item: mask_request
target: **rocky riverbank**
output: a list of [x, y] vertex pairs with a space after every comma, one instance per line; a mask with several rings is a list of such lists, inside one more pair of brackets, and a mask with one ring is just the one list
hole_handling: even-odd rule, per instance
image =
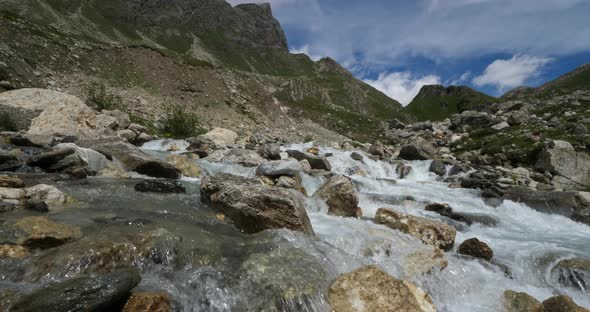
[[181, 140], [159, 139], [150, 135], [147, 128], [131, 122], [128, 115], [119, 111], [95, 111], [73, 95], [40, 89], [24, 89], [0, 93], [0, 106], [15, 108], [11, 113], [23, 126], [22, 132], [0, 132], [0, 268], [0, 306], [11, 311], [65, 310], [168, 311], [516, 311], [587, 311], [589, 290], [590, 198], [581, 186], [588, 177], [583, 166], [586, 154], [564, 140], [544, 141], [533, 166], [513, 166], [512, 162], [465, 155], [457, 145], [473, 136], [471, 128], [492, 117], [485, 127], [503, 119], [487, 113], [469, 112], [454, 116], [452, 121], [406, 125], [392, 121], [388, 134], [399, 143], [392, 145], [348, 141], [322, 145], [283, 141], [262, 135], [246, 136], [218, 127], [202, 135]]

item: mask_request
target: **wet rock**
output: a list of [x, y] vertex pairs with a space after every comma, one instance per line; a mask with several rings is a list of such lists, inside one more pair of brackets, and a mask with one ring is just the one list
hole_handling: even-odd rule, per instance
[[351, 154], [351, 158], [354, 160], [361, 161], [364, 159], [363, 155], [358, 152], [352, 152]]
[[18, 169], [25, 165], [25, 163], [17, 158], [14, 154], [0, 152], [0, 171], [13, 171]]
[[257, 167], [256, 174], [261, 175], [273, 177], [282, 176], [288, 176], [293, 177], [299, 175], [301, 169], [301, 165], [297, 160], [293, 159], [282, 161], [282, 160], [266, 162]]
[[67, 157], [76, 151], [73, 149], [62, 149], [43, 153], [36, 155], [30, 157], [27, 161], [28, 165], [42, 168], [46, 169]]
[[235, 144], [238, 137], [237, 133], [233, 131], [227, 129], [221, 128], [215, 128], [203, 135], [199, 136], [199, 138], [209, 140], [216, 146], [218, 147]]
[[430, 165], [429, 170], [429, 171], [434, 173], [439, 176], [444, 176], [446, 173], [446, 165], [440, 160], [433, 160]]
[[66, 243], [81, 237], [81, 232], [79, 227], [54, 222], [44, 217], [25, 217], [7, 226], [4, 226], [0, 231], [0, 244], [13, 244], [25, 246], [36, 249], [43, 249], [52, 248]]
[[238, 164], [248, 167], [255, 167], [265, 162], [265, 159], [264, 159], [254, 151], [245, 149], [237, 148], [233, 148], [235, 149], [217, 150], [213, 152], [207, 156], [206, 160], [213, 162], [218, 162]]
[[371, 147], [369, 149], [369, 154], [376, 156], [380, 158], [384, 158], [385, 156], [385, 149], [383, 144], [379, 141], [375, 141]]
[[348, 178], [340, 175], [337, 175], [330, 178], [314, 195], [314, 197], [318, 197], [324, 199], [329, 209], [327, 214], [344, 217], [355, 217], [358, 205], [359, 199], [358, 193], [352, 181]]
[[385, 225], [393, 229], [409, 234], [418, 238], [427, 244], [433, 245], [443, 250], [449, 250], [453, 247], [457, 229], [444, 223], [435, 221], [428, 219], [407, 214], [384, 208], [379, 208], [374, 219], [376, 223]]
[[271, 160], [279, 160], [281, 159], [280, 152], [281, 154], [280, 145], [277, 143], [269, 143], [259, 146], [256, 151], [262, 157]]
[[200, 177], [201, 173], [201, 169], [199, 165], [194, 162], [195, 161], [186, 156], [180, 155], [169, 155], [166, 159], [167, 162], [173, 165], [176, 169], [180, 171], [183, 176], [188, 177], [196, 178]]
[[309, 162], [312, 169], [321, 170], [331, 171], [332, 167], [329, 161], [324, 157], [313, 155], [296, 150], [288, 150], [287, 152], [289, 156], [298, 160], [299, 161], [306, 160]]
[[564, 190], [586, 190], [590, 185], [590, 155], [586, 152], [577, 152], [569, 142], [557, 140], [555, 140], [548, 143], [540, 153], [535, 167], [542, 172], [548, 171], [555, 176], [553, 180], [553, 184], [557, 189]]
[[108, 159], [102, 154], [98, 152], [91, 149], [86, 148], [82, 148], [73, 143], [61, 143], [53, 147], [56, 150], [74, 150], [73, 154], [83, 161], [84, 165], [92, 172], [97, 173], [106, 167], [108, 163]]
[[300, 161], [299, 160], [300, 167], [301, 165], [301, 170], [305, 173], [309, 174], [312, 170], [310, 163], [305, 159]]
[[47, 204], [43, 201], [36, 199], [32, 199], [34, 200], [26, 200], [23, 205], [23, 208], [27, 210], [35, 211], [40, 212], [49, 212], [49, 208]]
[[425, 206], [425, 211], [432, 211], [438, 214], [459, 222], [465, 223], [469, 225], [474, 223], [478, 223], [487, 226], [497, 226], [497, 220], [490, 216], [477, 214], [465, 213], [458, 213], [454, 212], [452, 208], [447, 204], [443, 204], [435, 203], [433, 204], [429, 204]]
[[141, 277], [135, 270], [122, 270], [99, 276], [77, 277], [62, 282], [49, 285], [37, 290], [15, 302], [11, 310], [15, 312], [42, 311], [108, 311], [123, 303], [128, 297], [131, 290], [140, 283]]
[[17, 177], [13, 177], [4, 175], [0, 175], [0, 187], [7, 188], [24, 188], [25, 184], [23, 180]]
[[404, 179], [406, 177], [411, 173], [412, 169], [412, 167], [408, 165], [402, 164], [401, 164], [396, 168], [396, 172], [400, 178], [400, 179]]
[[152, 157], [146, 154], [136, 147], [128, 143], [123, 142], [118, 138], [114, 139], [88, 140], [77, 142], [79, 146], [92, 149], [99, 152], [109, 158], [115, 158], [121, 162], [125, 170], [129, 171], [133, 171], [153, 177], [171, 179], [176, 179], [180, 177], [180, 172], [174, 166]]
[[12, 211], [18, 208], [18, 200], [14, 201], [15, 200], [3, 201], [5, 200], [0, 200], [0, 213]]
[[15, 245], [0, 245], [0, 259], [22, 259], [28, 257], [30, 254], [30, 250], [26, 247]]
[[286, 176], [281, 176], [277, 180], [276, 179], [275, 186], [285, 188], [295, 189], [299, 189], [301, 185], [300, 184], [298, 180], [292, 177]]
[[168, 294], [164, 293], [133, 292], [125, 304], [123, 308], [122, 312], [172, 312], [172, 308]]
[[432, 143], [429, 142], [424, 139], [419, 137], [415, 142], [405, 145], [401, 149], [399, 154], [399, 158], [406, 160], [426, 160], [434, 158], [436, 152], [435, 148]]
[[413, 278], [421, 274], [426, 274], [443, 270], [448, 266], [448, 262], [444, 255], [444, 252], [440, 249], [434, 246], [428, 245], [424, 245], [424, 248], [416, 252], [411, 253], [405, 257], [404, 273], [410, 278]]
[[470, 238], [461, 243], [458, 250], [460, 254], [471, 256], [477, 258], [483, 259], [489, 261], [493, 258], [493, 250], [485, 243], [481, 241], [476, 238]]
[[188, 139], [191, 144], [187, 147], [187, 152], [193, 153], [197, 155], [201, 158], [205, 158], [206, 157], [212, 152], [215, 145], [211, 140], [204, 139], [202, 138], [192, 138]]
[[243, 177], [226, 173], [218, 173], [220, 174], [206, 176], [201, 182], [200, 191], [201, 196], [201, 200], [207, 202], [210, 200], [210, 196], [229, 186], [260, 186], [264, 185], [260, 179]]
[[523, 292], [517, 292], [510, 290], [506, 290], [504, 293], [504, 301], [503, 305], [506, 311], [507, 312], [544, 312], [544, 308], [542, 303], [537, 300], [533, 297]]
[[590, 290], [590, 260], [581, 258], [574, 258], [572, 259], [562, 260], [553, 268], [553, 272], [557, 274], [559, 283], [564, 286], [578, 289], [582, 291], [586, 291]]
[[307, 153], [314, 155], [319, 155], [319, 148], [315, 147], [311, 147], [307, 149], [306, 152]]
[[44, 184], [39, 184], [32, 187], [25, 188], [25, 194], [28, 200], [39, 201], [44, 202], [49, 208], [58, 207], [63, 205], [67, 202], [68, 198], [65, 194], [55, 187], [50, 185]]
[[139, 227], [105, 227], [104, 230], [50, 250], [31, 259], [27, 267], [27, 273], [25, 280], [35, 282], [49, 275], [59, 278], [84, 274], [106, 273], [123, 268], [134, 267], [140, 269], [154, 264], [171, 265], [179, 261], [179, 253], [182, 252], [181, 246], [182, 238], [166, 229], [159, 228]]
[[563, 295], [558, 295], [545, 300], [543, 303], [544, 311], [547, 312], [589, 312], [590, 310], [577, 305], [570, 297]]
[[0, 187], [0, 199], [7, 200], [14, 200], [19, 201], [25, 197], [26, 193], [24, 189], [16, 188], [8, 188]]
[[340, 275], [333, 283], [330, 287], [328, 294], [328, 300], [333, 311], [345, 312], [437, 312], [429, 295], [419, 288], [410, 282], [402, 280], [398, 280], [374, 266], [366, 266], [349, 273]]
[[139, 192], [165, 193], [186, 193], [186, 188], [178, 182], [174, 180], [145, 180], [135, 185], [135, 190]]
[[313, 235], [313, 230], [303, 204], [302, 198], [293, 191], [281, 188], [261, 185], [246, 178], [233, 178], [229, 181], [219, 183], [219, 177], [212, 180], [207, 176], [201, 183], [201, 190], [202, 198], [209, 198], [212, 205], [222, 213], [240, 230], [247, 233], [254, 233], [269, 229], [285, 228], [302, 232]]

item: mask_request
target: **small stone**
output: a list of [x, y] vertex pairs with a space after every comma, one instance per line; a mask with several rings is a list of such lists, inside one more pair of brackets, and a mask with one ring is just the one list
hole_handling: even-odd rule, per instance
[[316, 147], [311, 147], [307, 149], [306, 152], [317, 156], [319, 153], [319, 149]]
[[351, 158], [354, 160], [361, 161], [365, 158], [358, 152], [352, 152], [351, 154]]

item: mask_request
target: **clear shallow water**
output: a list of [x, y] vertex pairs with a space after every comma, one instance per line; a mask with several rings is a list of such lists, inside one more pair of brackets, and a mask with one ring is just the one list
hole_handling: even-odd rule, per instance
[[[431, 295], [439, 311], [501, 311], [501, 294], [507, 289], [527, 292], [541, 301], [558, 292], [568, 294], [580, 305], [590, 307], [590, 294], [561, 287], [550, 273], [552, 266], [560, 260], [576, 256], [590, 258], [590, 227], [572, 221], [563, 217], [539, 213], [523, 205], [507, 202], [496, 208], [487, 207], [474, 190], [450, 189], [428, 172], [429, 162], [412, 162], [413, 172], [404, 180], [397, 179], [394, 165], [371, 160], [366, 157], [363, 163], [350, 159], [350, 152], [321, 148], [321, 153], [330, 152], [335, 154], [329, 158], [335, 172], [345, 174], [355, 165], [367, 172], [367, 177], [351, 176], [360, 191], [360, 205], [366, 218], [372, 218], [378, 208], [389, 207], [412, 214], [442, 220], [440, 216], [422, 209], [427, 202], [449, 203], [455, 211], [481, 214], [493, 217], [498, 223], [496, 227], [487, 227], [476, 224], [462, 227], [457, 233], [456, 246], [466, 238], [477, 237], [492, 246], [495, 260], [511, 268], [514, 278], [509, 278], [499, 267], [457, 255], [454, 250], [444, 254], [449, 263], [443, 271], [414, 276], [408, 273], [408, 256], [425, 248], [417, 239], [364, 219], [340, 218], [327, 215], [324, 203], [311, 199], [307, 200], [306, 205], [316, 236], [312, 237], [284, 230], [268, 231], [253, 235], [245, 235], [217, 219], [213, 210], [199, 201], [198, 180], [183, 181], [190, 191], [185, 195], [165, 195], [137, 193], [132, 189], [137, 180], [90, 179], [88, 183], [72, 182], [56, 183], [59, 188], [78, 200], [74, 203], [48, 216], [54, 220], [81, 226], [85, 236], [95, 235], [117, 239], [121, 233], [164, 229], [181, 237], [181, 242], [174, 246], [180, 256], [161, 263], [141, 266], [143, 279], [139, 286], [141, 290], [165, 291], [171, 294], [178, 311], [329, 311], [323, 293], [336, 276], [367, 264], [377, 264], [393, 276], [411, 279]], [[9, 282], [6, 277], [0, 284], [0, 288], [19, 288], [25, 290], [77, 273], [72, 271], [57, 270], [38, 283]], [[201, 167], [208, 173], [226, 172], [247, 176], [255, 175], [253, 169], [229, 164], [215, 164], [200, 160]], [[326, 179], [321, 177], [304, 176], [302, 180], [308, 194], [313, 194]], [[161, 143], [150, 142], [148, 146], [154, 154], [165, 157]], [[14, 215], [3, 214], [3, 218], [19, 217], [30, 213], [21, 212]], [[296, 145], [287, 148], [304, 149], [310, 145]], [[11, 263], [1, 263], [3, 268], [18, 266]]]

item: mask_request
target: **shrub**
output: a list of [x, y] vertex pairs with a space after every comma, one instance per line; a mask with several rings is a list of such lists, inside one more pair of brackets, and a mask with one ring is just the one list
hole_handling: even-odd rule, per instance
[[181, 104], [170, 104], [165, 106], [165, 115], [161, 122], [160, 129], [164, 136], [172, 138], [186, 138], [202, 134], [206, 132], [206, 130], [199, 127], [198, 119], [194, 113], [188, 111]]
[[92, 83], [86, 87], [86, 94], [87, 104], [94, 109], [98, 111], [107, 110], [119, 109], [124, 111], [125, 107], [124, 103], [121, 97], [112, 93], [108, 92], [104, 84], [96, 83]]

